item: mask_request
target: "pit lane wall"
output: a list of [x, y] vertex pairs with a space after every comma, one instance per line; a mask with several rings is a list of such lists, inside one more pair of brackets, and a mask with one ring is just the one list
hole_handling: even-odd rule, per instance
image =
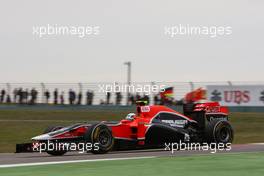
[[[135, 112], [136, 107], [134, 106], [113, 105], [94, 105], [90, 106], [84, 105], [75, 106], [67, 105], [54, 105], [38, 104], [33, 106], [31, 105], [20, 105], [12, 104], [8, 105], [0, 104], [0, 111], [3, 110], [28, 110], [28, 111], [32, 110], [51, 111], [55, 111], [59, 110], [60, 111], [64, 110], [71, 111], [111, 111], [109, 112], [118, 111], [122, 111]], [[230, 106], [229, 109], [230, 112], [264, 112], [264, 106]], [[183, 106], [179, 105], [175, 106], [171, 106], [169, 107], [179, 112], [183, 112]]]

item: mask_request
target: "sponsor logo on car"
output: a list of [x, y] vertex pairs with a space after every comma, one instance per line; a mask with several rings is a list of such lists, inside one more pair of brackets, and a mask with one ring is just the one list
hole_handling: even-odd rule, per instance
[[184, 126], [187, 122], [187, 120], [161, 120], [161, 122], [169, 124], [171, 126], [176, 126], [176, 127], [180, 126], [180, 127]]
[[142, 106], [141, 108], [141, 112], [150, 112], [150, 107], [148, 106]]

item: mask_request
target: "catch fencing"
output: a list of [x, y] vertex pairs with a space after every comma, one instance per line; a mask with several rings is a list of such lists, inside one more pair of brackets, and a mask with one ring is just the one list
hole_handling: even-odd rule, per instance
[[[20, 88], [24, 91], [30, 92], [34, 88], [38, 93], [36, 99], [36, 103], [47, 103], [46, 101], [45, 92], [48, 91], [50, 92], [50, 98], [48, 103], [52, 104], [54, 99], [54, 90], [58, 88], [58, 96], [63, 95], [65, 100], [65, 104], [69, 104], [69, 90], [76, 92], [76, 97], [80, 92], [82, 96], [81, 104], [86, 104], [87, 92], [88, 91], [93, 93], [93, 105], [101, 104], [106, 102], [107, 97], [106, 92], [109, 87], [106, 85], [127, 85], [126, 83], [116, 82], [118, 83], [106, 82], [93, 82], [89, 83], [0, 83], [0, 91], [5, 89], [5, 96], [9, 95], [11, 102], [14, 102], [15, 96], [15, 92]], [[136, 87], [142, 87], [147, 89], [152, 86], [165, 87], [173, 87], [173, 95], [175, 100], [179, 100], [183, 98], [186, 94], [198, 88], [202, 88], [206, 89], [207, 85], [226, 85], [231, 86], [236, 85], [264, 85], [264, 82], [233, 82], [228, 81], [224, 82], [134, 82], [129, 85], [136, 85]], [[145, 91], [142, 89], [137, 89], [142, 91], [131, 92], [130, 96], [137, 93], [141, 96], [147, 93], [150, 99], [150, 103], [154, 103], [153, 102], [154, 97], [157, 92], [149, 91]], [[122, 105], [127, 105], [128, 95], [127, 89], [123, 89], [120, 93], [122, 97], [120, 103]], [[116, 92], [110, 92], [109, 104], [115, 104], [116, 100]]]

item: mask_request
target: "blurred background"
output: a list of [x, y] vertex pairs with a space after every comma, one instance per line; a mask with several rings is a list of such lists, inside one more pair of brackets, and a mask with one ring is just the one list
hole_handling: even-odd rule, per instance
[[[194, 1], [188, 0], [184, 1], [166, 0], [161, 1], [141, 0], [130, 1], [126, 0], [103, 0], [95, 1], [87, 0], [67, 1], [59, 0], [55, 1], [51, 0], [42, 1], [30, 0], [21, 1], [9, 0], [2, 3], [0, 7], [0, 55], [1, 65], [0, 74], [2, 83], [35, 83], [44, 82], [55, 83], [126, 82], [126, 67], [122, 66], [124, 62], [129, 61], [133, 62], [132, 73], [132, 82], [187, 82], [191, 81], [195, 82], [238, 81], [263, 81], [264, 51], [262, 45], [264, 37], [263, 31], [264, 27], [263, 0], [228, 0], [214, 1], [208, 0]], [[81, 38], [75, 35], [46, 35], [41, 38], [34, 34], [33, 28], [46, 25], [69, 26], [99, 26], [99, 35], [91, 35]], [[228, 35], [220, 35], [213, 38], [208, 35], [177, 35], [173, 37], [166, 35], [165, 28], [181, 25], [208, 27], [231, 27], [232, 34]]]

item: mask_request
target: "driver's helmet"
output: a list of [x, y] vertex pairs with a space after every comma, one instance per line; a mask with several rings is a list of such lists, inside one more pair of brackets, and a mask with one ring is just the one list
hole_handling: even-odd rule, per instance
[[134, 120], [134, 118], [136, 114], [134, 113], [130, 113], [126, 116], [126, 120]]

